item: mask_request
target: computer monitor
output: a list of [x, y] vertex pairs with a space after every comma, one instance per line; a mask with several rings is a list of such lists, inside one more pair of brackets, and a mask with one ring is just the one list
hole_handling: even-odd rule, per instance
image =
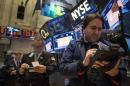
[[118, 27], [120, 23], [119, 17], [120, 13], [119, 12], [119, 8], [120, 6], [124, 17], [124, 13], [126, 13], [130, 11], [130, 1], [128, 0], [110, 0], [110, 1], [104, 9], [102, 13], [102, 14], [104, 17], [106, 24], [107, 27], [105, 28], [112, 30], [116, 29], [117, 25]]
[[47, 51], [49, 52], [53, 51], [52, 40], [52, 38], [48, 38], [45, 42], [45, 46]]
[[72, 36], [69, 36], [65, 37], [56, 39], [57, 43], [57, 47], [59, 48], [63, 48], [67, 46], [72, 39]]
[[66, 15], [63, 15], [59, 17], [53, 19], [49, 21], [48, 20], [47, 27], [48, 30], [51, 35], [55, 35], [63, 33], [70, 31], [72, 31], [73, 30], [71, 24], [71, 22], [69, 18], [69, 14], [64, 14]]
[[120, 11], [117, 11], [113, 13], [111, 9], [107, 14], [107, 16], [106, 14], [107, 20], [111, 31], [112, 30], [116, 28], [116, 26], [118, 26], [120, 22], [119, 21], [119, 16], [118, 18], [119, 12]]
[[[118, 8], [116, 8], [117, 4], [114, 4], [115, 2], [114, 0], [110, 0], [104, 9], [102, 13], [102, 15], [103, 15], [105, 22], [105, 27], [106, 29], [110, 29], [112, 30], [115, 29], [116, 26], [119, 25], [119, 18], [118, 19], [119, 11], [118, 11]], [[114, 9], [114, 6], [115, 6], [115, 9]], [[115, 5], [116, 5], [116, 6]], [[114, 9], [114, 10], [113, 10]]]
[[47, 51], [51, 51], [52, 49], [51, 45], [52, 47], [52, 43], [50, 42], [49, 41], [46, 45], [46, 49]]
[[67, 48], [65, 47], [68, 46], [70, 42], [70, 41], [74, 39], [74, 35], [73, 32], [67, 32], [62, 34], [56, 35], [54, 37], [54, 50], [61, 49]]

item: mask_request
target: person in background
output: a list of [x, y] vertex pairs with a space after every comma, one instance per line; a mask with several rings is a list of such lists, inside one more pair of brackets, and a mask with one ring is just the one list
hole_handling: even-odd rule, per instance
[[56, 58], [53, 56], [54, 55], [48, 52], [46, 52], [43, 38], [39, 35], [36, 35], [32, 44], [32, 46], [34, 50], [34, 51], [25, 55], [24, 56], [22, 62], [22, 66], [21, 64], [20, 71], [21, 75], [23, 75], [25, 84], [24, 86], [50, 86], [49, 79], [49, 75], [53, 73], [54, 73], [57, 68]]
[[[83, 28], [82, 26], [83, 35], [82, 39], [79, 41], [71, 41], [67, 48], [65, 50], [61, 59], [60, 66], [59, 68], [62, 74], [64, 74], [67, 78], [68, 76], [68, 80], [65, 81], [67, 81], [66, 86], [121, 86], [121, 77], [119, 68], [120, 62], [120, 58], [116, 60], [116, 61], [112, 68], [107, 71], [104, 72], [98, 69], [105, 67], [105, 65], [107, 69], [108, 67], [106, 66], [111, 64], [111, 61], [103, 60], [102, 61], [98, 60], [94, 61], [92, 65], [91, 61], [92, 63], [92, 59], [96, 58], [96, 54], [98, 50], [99, 47], [103, 47], [104, 49], [108, 47], [112, 44], [111, 43], [100, 38], [103, 31], [104, 21], [102, 17], [98, 14], [94, 13], [96, 14], [88, 14], [85, 18], [83, 22]], [[99, 43], [100, 45], [100, 46], [98, 45]]]
[[6, 66], [6, 62], [11, 61], [9, 60], [13, 59], [14, 52], [13, 54], [12, 50], [8, 50], [4, 55], [4, 63]]
[[6, 61], [5, 67], [3, 68], [4, 70], [4, 74], [6, 79], [5, 82], [5, 86], [22, 86], [21, 83], [21, 77], [19, 73], [19, 69], [21, 64], [22, 58], [23, 57], [22, 53], [18, 52], [16, 54], [15, 52], [12, 56], [12, 59]]

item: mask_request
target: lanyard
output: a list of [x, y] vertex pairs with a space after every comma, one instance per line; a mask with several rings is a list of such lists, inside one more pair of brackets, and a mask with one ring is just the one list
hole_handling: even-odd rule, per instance
[[37, 61], [38, 61], [38, 60], [40, 57], [42, 53], [42, 50], [39, 54], [38, 52], [38, 56], [35, 52], [34, 60]]

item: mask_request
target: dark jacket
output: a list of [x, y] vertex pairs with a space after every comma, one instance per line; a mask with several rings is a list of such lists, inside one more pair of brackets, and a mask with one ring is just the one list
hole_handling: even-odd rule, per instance
[[5, 57], [4, 61], [4, 65], [7, 65], [9, 61], [13, 59], [12, 55], [5, 55], [4, 59]]
[[[4, 66], [3, 70], [3, 74], [5, 78], [5, 86], [22, 86], [21, 82], [22, 78], [20, 74], [19, 75], [19, 70], [20, 64], [18, 65], [16, 64], [13, 58], [9, 60], [6, 62], [5, 68]], [[16, 70], [16, 75], [11, 75], [11, 72], [14, 70]]]
[[[91, 47], [91, 43], [87, 42], [89, 43], [85, 43], [82, 41], [71, 41], [69, 45], [65, 50], [61, 59], [60, 68], [59, 68], [62, 74], [65, 74], [63, 75], [68, 76], [69, 80], [68, 86], [114, 86], [114, 85], [111, 80], [111, 77], [110, 77], [104, 73], [102, 72], [98, 72], [98, 70], [95, 74], [95, 70], [92, 70], [91, 72], [93, 76], [93, 77], [90, 77], [89, 78], [88, 71], [89, 68], [87, 67], [83, 67], [83, 66], [82, 62], [85, 56], [87, 50]], [[104, 44], [103, 42], [103, 45], [107, 45], [105, 44], [109, 42], [105, 42]], [[95, 83], [96, 80], [97, 83]], [[98, 78], [93, 78], [96, 77]], [[94, 81], [94, 84], [93, 82]]]
[[[25, 86], [30, 86], [31, 83], [31, 86], [50, 86], [49, 83], [49, 75], [54, 72], [57, 68], [57, 66], [56, 59], [54, 59], [55, 57], [54, 58], [53, 54], [46, 52], [42, 52], [42, 53], [39, 58], [39, 60], [38, 58], [39, 64], [44, 65], [47, 67], [47, 73], [40, 74], [38, 73], [34, 73], [28, 72], [28, 73], [24, 75], [24, 79], [25, 81], [23, 82], [27, 82], [25, 84]], [[36, 56], [32, 53], [28, 53], [30, 54], [24, 55], [22, 63], [26, 63], [31, 67], [32, 67], [32, 63], [30, 63], [34, 61], [34, 56]]]
[[0, 67], [0, 86], [5, 86], [6, 77], [4, 73], [5, 66], [1, 66], [3, 67]]

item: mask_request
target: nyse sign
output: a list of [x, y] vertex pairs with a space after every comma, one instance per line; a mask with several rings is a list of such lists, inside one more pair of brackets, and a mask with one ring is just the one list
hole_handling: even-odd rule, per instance
[[85, 16], [82, 16], [87, 12], [85, 11], [89, 11], [91, 8], [89, 2], [88, 4], [88, 0], [86, 0], [76, 8], [71, 14], [72, 17], [74, 21], [80, 17], [81, 19]]
[[98, 9], [94, 1], [92, 0], [81, 0], [79, 4], [76, 6], [74, 8], [71, 12], [70, 15], [72, 17], [70, 17], [72, 21], [72, 26], [74, 26], [82, 22], [83, 19], [85, 15], [89, 14], [90, 13], [94, 13], [98, 11]]

